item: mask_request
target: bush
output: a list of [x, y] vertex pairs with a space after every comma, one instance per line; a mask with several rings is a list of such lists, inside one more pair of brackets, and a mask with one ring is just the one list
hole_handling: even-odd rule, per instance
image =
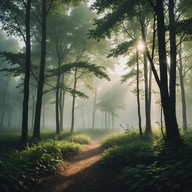
[[106, 166], [116, 166], [121, 167], [129, 165], [134, 165], [138, 163], [144, 163], [148, 164], [155, 161], [156, 159], [155, 154], [154, 154], [152, 149], [151, 148], [151, 143], [149, 142], [140, 141], [136, 141], [134, 142], [129, 144], [119, 145], [114, 146], [104, 151], [104, 152], [101, 158], [101, 162]]
[[102, 143], [102, 147], [105, 149], [118, 145], [129, 144], [127, 143], [133, 142], [139, 140], [139, 135], [137, 133], [133, 133], [131, 134], [112, 134], [106, 137]]
[[91, 140], [90, 137], [84, 134], [78, 134], [76, 135], [72, 135], [67, 138], [68, 141], [81, 144], [89, 144]]
[[125, 191], [132, 192], [146, 192], [150, 191], [157, 192], [162, 192], [167, 191], [172, 192], [191, 191], [192, 189], [191, 181], [192, 179], [192, 163], [190, 162], [184, 161], [174, 162], [172, 161], [159, 166], [158, 164], [154, 163], [150, 165], [137, 165], [132, 167], [128, 167], [124, 168], [119, 178], [119, 180], [120, 184], [124, 186]]

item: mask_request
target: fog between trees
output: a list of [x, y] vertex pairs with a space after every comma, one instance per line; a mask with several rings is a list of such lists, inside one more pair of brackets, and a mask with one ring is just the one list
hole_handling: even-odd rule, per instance
[[[145, 126], [145, 95], [144, 72], [143, 62], [144, 64], [143, 52], [139, 51], [136, 58], [136, 49], [133, 43], [129, 51], [121, 55], [114, 51], [127, 37], [126, 26], [133, 25], [129, 32], [135, 35], [135, 39], [139, 37], [139, 28], [137, 28], [138, 23], [134, 20], [131, 24], [127, 21], [117, 27], [111, 35], [111, 38], [105, 38], [98, 42], [96, 40], [88, 38], [89, 30], [93, 29], [94, 18], [98, 18], [97, 14], [84, 3], [77, 6], [67, 5], [62, 5], [58, 9], [52, 8], [47, 16], [47, 36], [46, 45], [47, 43], [44, 83], [42, 107], [41, 112], [41, 129], [56, 129], [56, 110], [59, 109], [59, 122], [61, 127], [61, 118], [62, 120], [62, 129], [66, 129], [70, 130], [72, 121], [72, 99], [75, 99], [74, 106], [74, 130], [85, 128], [120, 129], [128, 127], [138, 129], [138, 119], [136, 79], [136, 60], [137, 58], [139, 66], [139, 80], [141, 120], [143, 129]], [[0, 77], [1, 81], [0, 108], [0, 130], [21, 129], [22, 121], [23, 77], [24, 79], [25, 60], [19, 56], [18, 63], [13, 59], [14, 55], [6, 55], [5, 52], [18, 53], [25, 53], [25, 46], [21, 48], [22, 42], [22, 38], [18, 31], [12, 32], [17, 29], [11, 28], [12, 24], [9, 17], [2, 25], [0, 37], [1, 65], [1, 70]], [[40, 26], [36, 19], [39, 17], [39, 13], [35, 13], [37, 4], [32, 1], [31, 28], [31, 65], [30, 84], [29, 107], [29, 129], [33, 129], [34, 125], [35, 106], [38, 82], [39, 67], [39, 63], [41, 55], [41, 36], [42, 32]], [[191, 100], [190, 91], [191, 76], [190, 72], [191, 68], [190, 60], [191, 54], [191, 41], [185, 41], [182, 45], [182, 53], [183, 70], [185, 75], [184, 82], [186, 94], [187, 118], [187, 124], [190, 128], [191, 120]], [[161, 110], [159, 90], [152, 74], [151, 81], [151, 123], [153, 128], [158, 128], [161, 120]], [[182, 127], [181, 93], [180, 88], [179, 73], [177, 72], [176, 90], [177, 100], [177, 115], [179, 126]], [[69, 70], [64, 68], [66, 64], [73, 64], [79, 62], [93, 64], [96, 66], [101, 66], [101, 70], [111, 79], [109, 80], [100, 72], [99, 74], [95, 73], [96, 68], [88, 68], [75, 66]], [[148, 21], [149, 25], [147, 29], [150, 37], [151, 34], [149, 28], [152, 24], [152, 16], [149, 16]], [[126, 80], [122, 80], [122, 75], [128, 75]], [[7, 21], [9, 28], [5, 28], [4, 25]], [[55, 95], [58, 89], [58, 96]], [[20, 21], [22, 26], [24, 21]], [[106, 57], [110, 55], [116, 57]], [[148, 66], [150, 62], [146, 61]], [[10, 35], [6, 35], [5, 31]], [[148, 76], [150, 68], [148, 68]], [[56, 106], [57, 101], [59, 106]]]

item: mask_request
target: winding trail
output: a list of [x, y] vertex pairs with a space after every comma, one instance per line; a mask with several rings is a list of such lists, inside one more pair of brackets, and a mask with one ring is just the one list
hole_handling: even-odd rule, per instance
[[56, 175], [46, 179], [41, 186], [42, 187], [41, 192], [117, 192], [121, 192], [115, 189], [115, 175], [113, 171], [112, 172], [104, 170], [100, 167], [99, 162], [100, 156], [103, 151], [101, 147], [101, 142], [98, 140], [93, 140], [90, 144], [82, 145], [82, 152], [79, 154], [70, 158], [67, 162], [65, 160], [60, 167]]

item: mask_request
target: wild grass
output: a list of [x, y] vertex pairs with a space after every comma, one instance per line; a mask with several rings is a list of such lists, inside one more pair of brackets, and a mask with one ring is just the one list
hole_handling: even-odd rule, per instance
[[93, 139], [102, 139], [107, 136], [114, 132], [119, 132], [119, 130], [114, 130], [104, 129], [100, 129], [94, 128], [96, 129], [84, 129], [78, 130], [77, 134], [78, 133], [84, 134], [89, 136]]

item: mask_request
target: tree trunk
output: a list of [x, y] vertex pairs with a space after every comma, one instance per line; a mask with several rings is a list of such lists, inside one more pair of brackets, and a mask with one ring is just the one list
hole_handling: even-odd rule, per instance
[[137, 70], [137, 100], [138, 114], [139, 128], [140, 137], [142, 137], [142, 130], [141, 119], [140, 104], [140, 97], [139, 82], [139, 63], [138, 50], [136, 50], [136, 56]]
[[35, 96], [33, 94], [32, 99], [32, 129], [34, 126], [34, 122], [35, 108]]
[[96, 128], [95, 127], [95, 117], [96, 107], [97, 93], [97, 89], [94, 94], [94, 98], [93, 107], [93, 112], [92, 125], [92, 129]]
[[111, 114], [112, 122], [112, 130], [114, 130], [115, 118], [115, 112], [114, 110]]
[[[151, 98], [151, 91], [149, 90], [150, 82], [151, 84], [150, 80], [151, 80], [148, 76], [150, 75], [150, 71], [148, 74], [149, 69], [148, 68], [147, 57], [146, 53], [143, 53], [144, 59], [144, 77], [145, 93], [145, 112], [146, 126], [145, 133], [148, 134], [152, 134], [151, 125], [151, 104], [150, 106]], [[143, 7], [140, 7], [140, 11], [139, 20], [141, 27], [141, 31], [143, 42], [146, 42], [146, 30], [145, 15], [143, 15], [142, 8]]]
[[61, 99], [60, 106], [60, 129], [62, 132], [64, 128], [63, 127], [63, 123], [64, 113], [65, 99], [65, 91], [61, 90], [60, 91], [60, 95], [63, 95], [61, 96], [60, 97], [60, 101]]
[[105, 109], [105, 129], [109, 128], [108, 127], [108, 123], [107, 112], [106, 106]]
[[74, 83], [73, 87], [74, 91], [72, 98], [72, 113], [71, 128], [71, 132], [75, 131], [74, 130], [74, 126], [75, 114], [74, 115], [75, 111], [75, 101], [76, 97], [75, 93], [77, 84], [77, 68], [75, 68], [75, 69], [74, 73], [75, 71], [74, 76]]
[[161, 100], [164, 114], [166, 130], [166, 141], [168, 142], [181, 143], [181, 140], [179, 132], [178, 127], [175, 110], [175, 82], [176, 78], [175, 69], [176, 65], [175, 60], [176, 62], [175, 40], [174, 21], [173, 8], [174, 8], [172, 4], [174, 2], [171, 0], [169, 1], [169, 5], [170, 33], [170, 54], [171, 60], [170, 81], [170, 97], [169, 94], [168, 88], [167, 67], [166, 49], [165, 32], [164, 13], [163, 4], [163, 0], [156, 0], [156, 5], [158, 8], [156, 12], [157, 13], [157, 17], [158, 45], [159, 56], [160, 72], [160, 88]]
[[2, 112], [0, 124], [0, 128], [3, 129], [3, 125], [5, 114], [5, 100], [7, 95], [8, 85], [9, 84], [4, 84], [4, 92], [2, 101], [2, 105], [1, 110]]
[[[57, 76], [56, 91], [56, 105], [55, 103], [56, 111], [56, 134], [60, 134], [60, 117], [61, 119], [60, 114], [60, 105], [61, 99], [60, 101], [61, 97], [60, 99], [60, 94], [59, 94], [61, 90], [60, 89], [60, 79], [61, 75], [59, 72]], [[61, 64], [61, 60], [62, 59], [58, 58], [58, 70], [60, 71]]]
[[178, 66], [179, 64], [178, 69], [179, 73], [180, 87], [181, 93], [182, 109], [182, 114], [183, 126], [183, 130], [186, 132], [188, 130], [187, 121], [187, 109], [186, 105], [185, 92], [184, 81], [183, 70], [182, 55], [182, 44], [180, 44], [180, 47], [178, 51], [179, 57]]
[[33, 135], [33, 139], [36, 140], [40, 140], [40, 122], [41, 116], [42, 100], [43, 94], [44, 78], [44, 74], [46, 58], [46, 0], [42, 0], [42, 32], [41, 49], [41, 59], [39, 73], [39, 77], [37, 93], [36, 110], [35, 115], [35, 119]]
[[21, 143], [22, 146], [26, 146], [27, 142], [28, 132], [28, 111], [29, 93], [29, 83], [30, 79], [31, 57], [31, 52], [30, 35], [30, 18], [31, 0], [28, 0], [26, 4], [26, 14], [25, 18], [26, 36], [26, 42], [25, 40], [26, 47], [25, 64], [25, 70], [24, 87], [24, 92], [23, 105], [22, 122]]
[[145, 87], [145, 112], [146, 122], [146, 126], [145, 133], [148, 134], [152, 134], [151, 125], [151, 115], [150, 110], [151, 106], [150, 104], [151, 100], [150, 96], [151, 92], [149, 84], [151, 83], [150, 80], [150, 78], [148, 78], [148, 74], [149, 76], [151, 72], [149, 71], [148, 67], [146, 54], [144, 54], [144, 77], [145, 81], [144, 79]]

